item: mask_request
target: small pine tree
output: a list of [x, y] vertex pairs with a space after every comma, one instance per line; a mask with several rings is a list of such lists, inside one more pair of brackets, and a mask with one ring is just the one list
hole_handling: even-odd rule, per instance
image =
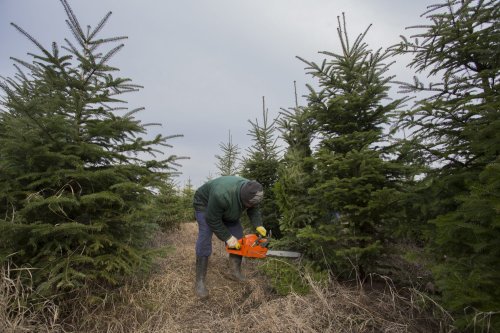
[[116, 106], [124, 93], [136, 91], [140, 88], [128, 79], [114, 76], [117, 70], [108, 63], [124, 44], [107, 47], [121, 41], [126, 37], [104, 38], [98, 36], [110, 17], [111, 11], [93, 28], [83, 29], [66, 0], [61, 0], [68, 18], [67, 23], [76, 41], [65, 40], [67, 45], [60, 47], [54, 42], [50, 51], [46, 49], [33, 37], [17, 25], [11, 24], [38, 47], [40, 54], [32, 54], [32, 63], [14, 58], [18, 72], [15, 78], [4, 79], [0, 86], [4, 93], [0, 115], [0, 261], [10, 260], [20, 267], [29, 268], [33, 284], [40, 295], [64, 295], [61, 291], [72, 291], [82, 285], [102, 282], [116, 284], [125, 276], [146, 267], [152, 259], [152, 252], [147, 249], [148, 237], [155, 228], [154, 217], [146, 208], [154, 199], [154, 193], [175, 169], [177, 157], [171, 156], [162, 160], [142, 160], [139, 155], [161, 153], [157, 147], [170, 145], [166, 141], [172, 137], [158, 135], [152, 139], [145, 139], [146, 126], [133, 116], [143, 108], [131, 110]]
[[180, 192], [180, 205], [181, 207], [180, 222], [194, 221], [194, 213], [192, 204], [195, 191], [192, 184], [190, 178]]
[[265, 106], [265, 100], [263, 96], [262, 125], [256, 118], [255, 122], [249, 121], [251, 128], [248, 132], [254, 143], [247, 151], [248, 155], [245, 159], [244, 157], [241, 175], [248, 179], [256, 180], [262, 184], [264, 189], [264, 197], [263, 201], [260, 205], [264, 226], [272, 231], [273, 236], [280, 238], [277, 209], [274, 196], [272, 189], [277, 179], [277, 171], [279, 163], [277, 140], [274, 136], [276, 120], [269, 122], [268, 117], [268, 111]]
[[220, 142], [219, 146], [222, 152], [222, 155], [215, 155], [217, 162], [216, 166], [219, 172], [219, 176], [225, 176], [238, 175], [240, 170], [239, 161], [240, 149], [237, 145], [232, 143], [232, 136], [229, 130], [228, 142]]
[[308, 195], [308, 190], [312, 185], [312, 180], [311, 176], [314, 164], [311, 157], [312, 153], [311, 146], [314, 134], [315, 128], [308, 109], [304, 107], [299, 106], [296, 98], [295, 107], [287, 110], [283, 109], [277, 123], [282, 138], [287, 145], [287, 149], [278, 169], [278, 180], [273, 189], [280, 214], [280, 221], [279, 219], [280, 231], [283, 236], [281, 242], [285, 243], [288, 248], [294, 248], [302, 251], [305, 245], [297, 240], [297, 231], [309, 224], [314, 218], [309, 209], [315, 199]]
[[166, 183], [159, 189], [159, 193], [155, 196], [155, 200], [149, 209], [156, 211], [156, 222], [163, 230], [168, 232], [177, 227], [183, 222], [192, 221], [194, 217], [192, 204], [194, 192], [190, 179], [187, 184], [181, 189], [178, 188], [174, 182], [170, 181]]
[[437, 285], [441, 291], [444, 304], [448, 309], [455, 311], [459, 327], [475, 326], [492, 331], [500, 330], [500, 295], [498, 285], [500, 278], [499, 244], [500, 234], [498, 207], [500, 171], [498, 167], [500, 144], [500, 79], [500, 8], [497, 1], [450, 0], [431, 6], [425, 14], [430, 21], [429, 25], [413, 27], [420, 30], [410, 39], [405, 38], [393, 49], [399, 54], [408, 54], [413, 57], [410, 66], [420, 73], [425, 73], [431, 82], [426, 85], [416, 78], [413, 83], [402, 83], [403, 93], [424, 93], [424, 97], [419, 96], [413, 108], [401, 115], [400, 127], [409, 128], [412, 135], [408, 140], [415, 153], [424, 157], [431, 169], [422, 183], [426, 188], [429, 203], [423, 207], [433, 228], [429, 234], [431, 241], [427, 249], [436, 257], [433, 269]]

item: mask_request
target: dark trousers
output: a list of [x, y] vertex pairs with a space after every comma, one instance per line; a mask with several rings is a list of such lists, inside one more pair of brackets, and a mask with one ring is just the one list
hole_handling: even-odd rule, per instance
[[[195, 215], [198, 225], [199, 231], [195, 249], [197, 256], [210, 256], [212, 252], [212, 235], [213, 233], [210, 227], [206, 221], [205, 212], [195, 211]], [[243, 228], [240, 222], [236, 221], [231, 223], [223, 223], [228, 229], [231, 234], [238, 239], [243, 238]]]

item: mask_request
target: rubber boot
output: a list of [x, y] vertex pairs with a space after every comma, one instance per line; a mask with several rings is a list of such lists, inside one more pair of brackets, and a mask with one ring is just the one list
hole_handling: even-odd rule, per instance
[[242, 275], [241, 270], [242, 256], [241, 256], [234, 254], [229, 254], [230, 275], [230, 279], [237, 281], [242, 282], [246, 281], [246, 278]]
[[208, 257], [197, 256], [196, 259], [196, 275], [195, 292], [198, 298], [203, 299], [207, 299], [209, 294], [205, 284], [206, 276], [208, 265]]

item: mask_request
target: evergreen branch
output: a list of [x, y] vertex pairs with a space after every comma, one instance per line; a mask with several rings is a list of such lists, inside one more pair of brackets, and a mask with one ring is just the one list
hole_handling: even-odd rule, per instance
[[70, 25], [70, 29], [74, 32], [75, 35], [79, 35], [82, 41], [84, 41], [85, 36], [76, 16], [71, 8], [67, 2], [67, 0], [60, 0], [63, 6], [68, 18], [71, 23]]
[[68, 48], [64, 46], [60, 46], [64, 49], [70, 52], [71, 53], [75, 54], [77, 57], [81, 58], [82, 56], [76, 48], [69, 40], [65, 38], [65, 42], [69, 45], [69, 48]]
[[83, 36], [79, 35], [77, 31], [75, 31], [70, 21], [68, 20], [65, 21], [70, 29], [70, 30], [74, 37], [78, 42], [82, 48], [85, 48], [85, 41]]
[[19, 75], [24, 82], [30, 82], [26, 75], [25, 74], [20, 67], [16, 64], [14, 64], [14, 66], [17, 70], [18, 75]]
[[137, 84], [126, 84], [124, 85], [120, 85], [121, 88], [124, 88], [132, 90], [137, 91], [144, 88], [144, 86]]
[[88, 25], [85, 27], [87, 28], [86, 35], [85, 35], [87, 40], [89, 40], [90, 31], [91, 27], [92, 26]]
[[55, 42], [52, 43], [52, 47], [53, 55], [54, 59], [57, 59], [58, 57], [59, 51], [57, 45], [57, 43]]
[[49, 57], [51, 57], [51, 55], [37, 40], [24, 30], [20, 27], [14, 23], [9, 23], [13, 26], [26, 37], [33, 43], [45, 54]]
[[127, 93], [132, 92], [137, 92], [141, 90], [134, 88], [122, 88], [119, 92], [119, 94]]
[[57, 59], [52, 57], [50, 58], [43, 57], [29, 52], [27, 54], [29, 55], [35, 59], [41, 60], [45, 63], [35, 62], [34, 60], [34, 63], [39, 64], [39, 65], [45, 67], [43, 68], [47, 68], [51, 67], [51, 65], [47, 65], [47, 63], [57, 63]]
[[111, 50], [104, 56], [103, 57], [99, 63], [97, 67], [99, 68], [100, 67], [104, 64], [115, 54], [122, 48], [124, 47], [124, 44], [120, 44]]
[[[85, 86], [88, 82], [94, 73], [99, 70], [103, 65], [107, 61], [122, 48], [124, 47], [124, 44], [120, 44], [108, 52], [101, 60], [97, 65], [95, 68], [93, 68], [91, 72], [90, 72], [85, 80], [84, 85]], [[118, 93], [120, 93], [119, 90]]]
[[141, 112], [139, 111], [144, 111], [145, 109], [145, 107], [141, 107], [134, 109], [128, 112], [124, 115], [125, 118], [129, 118], [136, 113]]
[[309, 66], [309, 68], [314, 68], [313, 64], [315, 63], [312, 63], [299, 56], [297, 56], [295, 57]]
[[115, 87], [113, 87], [109, 88], [113, 91], [110, 93], [109, 92], [109, 96], [113, 96], [122, 94], [122, 93], [119, 89]]
[[12, 94], [14, 94], [14, 91], [9, 87], [11, 87], [15, 90], [18, 91], [22, 90], [22, 82], [17, 83], [14, 79], [10, 78], [5, 78], [1, 77], [4, 81], [5, 82], [0, 82], [1, 83], [0, 87], [10, 96]]
[[24, 66], [34, 72], [35, 71], [37, 70], [36, 66], [20, 59], [14, 57], [10, 57], [10, 59]]
[[[366, 36], [368, 32], [372, 25], [370, 23], [363, 33], [359, 34], [355, 41], [355, 42], [352, 47], [352, 49], [358, 49], [358, 47], [360, 51], [365, 51], [367, 44], [365, 43], [362, 44], [362, 43]], [[371, 51], [370, 54], [371, 56]]]
[[162, 136], [162, 140], [169, 140], [175, 138], [184, 137], [184, 135], [182, 134], [172, 134], [174, 135]]
[[106, 108], [107, 111], [121, 111], [128, 110], [128, 108], [126, 107], [111, 107], [102, 103], [98, 103], [101, 105]]
[[109, 38], [101, 39], [94, 41], [89, 42], [90, 45], [98, 45], [109, 42], [121, 41], [122, 40], [128, 39], [128, 37], [126, 36], [121, 36], [117, 37], [113, 37]]
[[[345, 13], [342, 13], [343, 22], [343, 32], [342, 30], [342, 25], [340, 21], [340, 17], [338, 15], [337, 18], [338, 24], [337, 33], [338, 33], [342, 48], [343, 52], [345, 55], [349, 54], [349, 41], [347, 33], [345, 15]], [[345, 35], [345, 39], [342, 35], [342, 31]]]
[[87, 38], [90, 42], [96, 34], [101, 30], [113, 12], [109, 11], [97, 25], [96, 27], [88, 37], [89, 38]]
[[[8, 86], [8, 85], [3, 82], [0, 81], [0, 89], [4, 90], [7, 94], [8, 95], [9, 95], [13, 92], [11, 90]], [[0, 79], [5, 80], [5, 78], [1, 77], [0, 78]], [[4, 101], [2, 104], [6, 104]]]
[[295, 102], [295, 106], [297, 109], [299, 105], [298, 104], [298, 100], [297, 89], [296, 82], [294, 79], [294, 92]]

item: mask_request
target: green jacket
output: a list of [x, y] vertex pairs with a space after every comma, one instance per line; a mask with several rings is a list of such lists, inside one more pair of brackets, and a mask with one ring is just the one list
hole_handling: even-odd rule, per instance
[[243, 204], [240, 198], [240, 189], [248, 180], [244, 178], [236, 176], [222, 176], [209, 181], [196, 190], [194, 197], [193, 204], [196, 211], [204, 211], [207, 224], [220, 240], [225, 241], [231, 237], [231, 234], [224, 223], [238, 222], [245, 209], [252, 224], [257, 227], [262, 225], [261, 215], [258, 207], [254, 207], [247, 209]]

